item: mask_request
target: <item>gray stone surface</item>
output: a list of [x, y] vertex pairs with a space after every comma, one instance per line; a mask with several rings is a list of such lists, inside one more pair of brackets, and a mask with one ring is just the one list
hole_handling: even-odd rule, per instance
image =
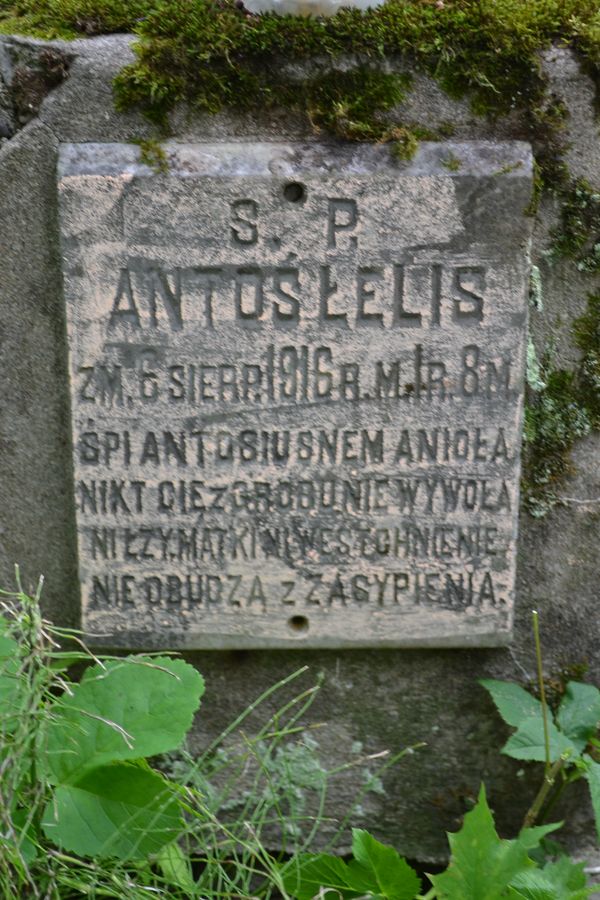
[[423, 144], [412, 161], [400, 167], [386, 147], [258, 143], [172, 145], [167, 148], [168, 174], [156, 174], [137, 162], [138, 149], [132, 145], [66, 144], [60, 153], [59, 180], [65, 292], [71, 365], [74, 456], [84, 626], [104, 644], [186, 647], [493, 645], [508, 641], [512, 631], [530, 219], [513, 213], [528, 206], [533, 168], [526, 145], [491, 143]]
[[[361, 739], [365, 752], [395, 751], [415, 741], [427, 741], [427, 747], [407, 758], [384, 776], [384, 795], [366, 798], [364, 819], [355, 818], [409, 857], [426, 860], [442, 859], [448, 850], [444, 831], [456, 829], [483, 779], [503, 836], [513, 836], [540, 783], [535, 766], [521, 765], [498, 754], [508, 733], [477, 680], [483, 676], [526, 681], [536, 678], [529, 611], [540, 609], [546, 672], [556, 675], [563, 667], [588, 663], [588, 681], [600, 684], [600, 655], [598, 651], [599, 503], [567, 503], [539, 521], [520, 515], [514, 640], [504, 649], [427, 650], [417, 649], [210, 651], [186, 655], [207, 677], [207, 692], [194, 730], [193, 746], [204, 747], [264, 690], [303, 665], [324, 676], [324, 684], [309, 719], [324, 725], [314, 733], [328, 768], [347, 761], [354, 741]], [[69, 395], [56, 214], [56, 146], [58, 141], [120, 141], [149, 135], [153, 130], [137, 115], [114, 112], [110, 82], [119, 67], [130, 60], [129, 37], [117, 36], [65, 45], [75, 54], [68, 79], [45, 98], [38, 118], [0, 148], [1, 247], [0, 262], [0, 364], [2, 369], [0, 514], [0, 585], [12, 588], [14, 562], [21, 562], [25, 585], [33, 589], [40, 573], [46, 574], [45, 601], [47, 615], [57, 622], [75, 624], [79, 615], [69, 419]], [[571, 263], [550, 267], [543, 255], [557, 210], [549, 203], [535, 226], [532, 260], [542, 268], [544, 310], [530, 315], [530, 327], [540, 352], [550, 338], [557, 346], [557, 363], [568, 365], [572, 359], [568, 322], [573, 313], [581, 311], [594, 280], [584, 281]], [[432, 128], [451, 121], [461, 139], [504, 139], [522, 136], [513, 120], [488, 121], [472, 116], [466, 103], [449, 100], [430, 80], [419, 77], [409, 99], [411, 119]], [[308, 137], [307, 128], [278, 115], [266, 122], [192, 116], [180, 109], [172, 118], [176, 141], [275, 139]], [[586, 118], [585, 135], [573, 128], [572, 172], [589, 177], [598, 155], [589, 80], [577, 69], [584, 90], [577, 96], [569, 52], [558, 48], [545, 60], [554, 75], [553, 90]], [[595, 831], [584, 784], [555, 813], [567, 822], [560, 839], [586, 859]], [[564, 487], [565, 498], [593, 500], [600, 498], [598, 437], [594, 435], [577, 445], [574, 476]], [[364, 778], [358, 767], [334, 782], [327, 806], [330, 830], [343, 818]], [[276, 695], [247, 722], [249, 734], [283, 703]], [[2, 48], [21, 39], [1, 38]]]
[[24, 584], [31, 590], [41, 573], [54, 587], [46, 595], [54, 619], [75, 625], [79, 619], [77, 591], [71, 451], [65, 331], [64, 306], [62, 299], [55, 178], [57, 141], [51, 130], [34, 121], [0, 149], [0, 284], [0, 352], [2, 359], [2, 403], [0, 407], [0, 457], [3, 465], [0, 480], [0, 559], [3, 589], [14, 588], [14, 564], [21, 564]]

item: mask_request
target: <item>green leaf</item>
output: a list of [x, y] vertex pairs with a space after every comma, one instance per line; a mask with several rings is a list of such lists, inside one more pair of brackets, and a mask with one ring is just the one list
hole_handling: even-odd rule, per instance
[[19, 644], [2, 631], [7, 627], [5, 620], [0, 627], [0, 726], [7, 730], [12, 730], [16, 724], [21, 710], [24, 697], [23, 682], [20, 676], [20, 670], [21, 662], [19, 654]]
[[13, 845], [18, 849], [18, 852], [27, 865], [32, 863], [38, 855], [38, 849], [36, 841], [36, 832], [30, 814], [30, 810], [22, 808], [17, 808], [12, 815], [12, 824], [14, 828], [16, 840]]
[[600, 691], [594, 686], [577, 682], [569, 682], [559, 708], [556, 721], [561, 730], [568, 736], [579, 752], [583, 750], [590, 738], [595, 735], [600, 721]]
[[541, 718], [542, 714], [541, 703], [527, 691], [519, 685], [512, 682], [507, 682], [489, 679], [481, 679], [479, 682], [490, 694], [500, 714], [506, 723], [514, 727], [518, 727], [526, 720], [530, 718]]
[[600, 765], [587, 755], [583, 755], [583, 759], [586, 764], [586, 769], [585, 776], [588, 782], [593, 810], [595, 818], [596, 830], [598, 840], [600, 843]]
[[177, 843], [173, 842], [166, 845], [157, 854], [156, 861], [166, 879], [172, 884], [185, 890], [191, 893], [195, 891], [196, 887], [196, 883], [193, 877], [189, 858], [185, 855], [181, 847]]
[[551, 882], [538, 870], [533, 870], [521, 873], [515, 877], [511, 884], [511, 888], [516, 892], [516, 896], [525, 900], [557, 900], [557, 895]]
[[18, 656], [19, 648], [18, 643], [0, 630], [0, 663], [7, 659]]
[[546, 836], [562, 827], [563, 822], [559, 822], [522, 829], [519, 834], [518, 839], [522, 845], [528, 850], [532, 850], [537, 849]]
[[440, 875], [430, 876], [435, 889], [444, 900], [498, 900], [507, 896], [506, 890], [516, 875], [534, 865], [528, 857], [528, 850], [535, 846], [545, 835], [560, 826], [553, 825], [524, 830], [515, 841], [501, 840], [496, 833], [493, 817], [486, 800], [485, 790], [482, 785], [476, 807], [465, 815], [462, 829], [457, 833], [448, 835], [452, 856], [448, 868]]
[[546, 865], [543, 870], [545, 875], [550, 878], [553, 884], [569, 890], [574, 891], [585, 889], [589, 893], [594, 893], [595, 887], [587, 887], [587, 878], [584, 871], [585, 863], [575, 863], [567, 856], [563, 856], [557, 860]]
[[414, 871], [395, 849], [379, 842], [366, 831], [359, 829], [352, 829], [352, 849], [354, 858], [364, 869], [366, 874], [376, 888], [373, 892], [378, 893], [390, 900], [412, 900], [420, 890], [421, 886], [420, 880]]
[[46, 733], [45, 756], [49, 779], [57, 783], [72, 783], [77, 781], [89, 770], [116, 760], [134, 759], [166, 752], [177, 748], [190, 727], [204, 689], [203, 679], [195, 669], [180, 659], [136, 657], [110, 661], [87, 669], [80, 683], [72, 686], [72, 696], [64, 696], [55, 704]]
[[42, 828], [47, 837], [60, 847], [83, 856], [116, 857], [122, 860], [145, 858], [176, 839], [182, 824], [179, 804], [168, 783], [156, 773], [124, 762], [97, 768], [87, 773], [75, 784], [61, 785], [55, 790], [54, 797], [47, 805], [43, 815]]
[[511, 881], [511, 887], [517, 891], [519, 897], [525, 900], [584, 900], [594, 892], [595, 888], [586, 886], [586, 877], [583, 870], [584, 864], [575, 864], [566, 856], [553, 863], [547, 864], [542, 870], [536, 869], [520, 873]]
[[352, 835], [353, 860], [348, 864], [338, 857], [329, 854], [309, 855], [300, 855], [282, 868], [281, 873], [286, 891], [298, 900], [309, 900], [329, 890], [337, 893], [344, 898], [352, 898], [366, 895], [381, 900], [413, 900], [417, 895], [421, 886], [418, 876], [394, 848], [380, 843], [366, 831], [353, 828]]
[[[516, 759], [528, 760], [545, 761], [545, 745], [543, 721], [541, 717], [537, 719], [526, 720], [508, 740], [501, 752]], [[550, 761], [554, 762], [564, 753], [572, 751], [572, 755], [576, 755], [574, 743], [557, 729], [553, 722], [549, 718], [548, 726]]]
[[329, 854], [319, 854], [315, 855], [301, 854], [283, 867], [281, 871], [282, 880], [287, 893], [298, 900], [311, 900], [325, 890], [337, 891], [343, 898], [353, 898], [369, 893], [371, 886], [368, 880], [361, 881], [361, 868], [351, 872], [349, 865], [340, 858]]

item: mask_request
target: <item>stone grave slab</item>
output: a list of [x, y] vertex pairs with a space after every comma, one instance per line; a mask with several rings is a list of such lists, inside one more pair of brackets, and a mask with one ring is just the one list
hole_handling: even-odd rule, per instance
[[168, 172], [157, 172], [140, 163], [138, 147], [124, 144], [63, 144], [59, 164], [60, 220], [71, 383], [74, 468], [83, 627], [93, 643], [108, 646], [194, 648], [454, 646], [493, 646], [510, 640], [513, 619], [530, 221], [525, 214], [533, 182], [529, 147], [519, 142], [422, 144], [411, 163], [398, 163], [387, 146], [256, 143], [167, 145]]

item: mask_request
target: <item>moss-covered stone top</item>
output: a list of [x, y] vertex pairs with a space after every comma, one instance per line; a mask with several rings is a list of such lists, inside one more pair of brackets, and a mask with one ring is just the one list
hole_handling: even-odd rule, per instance
[[[287, 107], [308, 115], [313, 125], [349, 139], [399, 140], [408, 151], [415, 136], [389, 123], [384, 114], [401, 100], [408, 86], [408, 78], [373, 65], [385, 58], [408, 55], [414, 68], [430, 72], [452, 96], [470, 95], [476, 111], [496, 114], [515, 109], [539, 110], [543, 86], [537, 52], [557, 41], [573, 46], [584, 55], [590, 67], [600, 72], [600, 13], [596, 0], [388, 0], [383, 6], [365, 13], [346, 8], [331, 19], [249, 14], [234, 0], [0, 0], [0, 31], [51, 38], [129, 31], [139, 35], [136, 63], [125, 70], [117, 81], [117, 98], [121, 106], [140, 105], [149, 117], [164, 126], [169, 109], [182, 100], [205, 110]], [[311, 76], [303, 78], [302, 88], [282, 63], [300, 62], [312, 59]], [[352, 56], [358, 65], [349, 71], [335, 71], [335, 61]]]

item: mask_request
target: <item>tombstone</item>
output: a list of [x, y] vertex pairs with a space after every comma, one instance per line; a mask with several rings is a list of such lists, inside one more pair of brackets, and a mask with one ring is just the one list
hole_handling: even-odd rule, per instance
[[64, 144], [60, 164], [60, 213], [69, 345], [79, 564], [85, 630], [107, 645], [204, 648], [498, 645], [509, 641], [512, 629], [526, 318], [528, 220], [523, 215], [531, 191], [531, 159], [524, 143], [423, 144], [411, 163], [398, 164], [387, 147], [249, 143], [171, 146], [167, 173], [157, 173], [138, 162], [138, 147], [122, 144]]

